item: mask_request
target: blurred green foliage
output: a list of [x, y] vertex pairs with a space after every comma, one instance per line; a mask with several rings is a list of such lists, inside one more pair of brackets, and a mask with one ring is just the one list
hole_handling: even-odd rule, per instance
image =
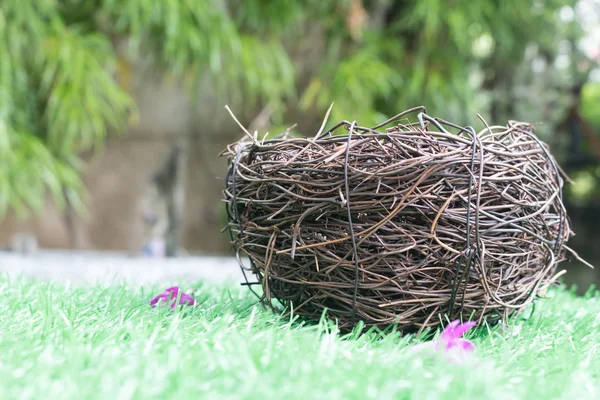
[[596, 129], [600, 129], [600, 82], [593, 83], [588, 83], [584, 86], [582, 90], [581, 111], [582, 117], [591, 123]]
[[[275, 112], [271, 122], [282, 127], [287, 106], [322, 115], [332, 102], [337, 103], [329, 120], [354, 119], [368, 126], [409, 107], [425, 104], [431, 113], [461, 123], [472, 123], [478, 112], [502, 124], [502, 118], [520, 118], [523, 113], [513, 109], [521, 91], [535, 93], [533, 107], [525, 115], [541, 121], [550, 118], [542, 113], [556, 106], [556, 96], [544, 94], [559, 92], [575, 78], [568, 66], [557, 64], [561, 42], [578, 38], [577, 20], [560, 18], [560, 9], [575, 6], [575, 0], [406, 0], [343, 0], [337, 1], [289, 0], [1, 0], [0, 7], [0, 216], [9, 208], [25, 214], [29, 208], [40, 209], [47, 189], [60, 206], [68, 200], [77, 206], [82, 189], [80, 153], [100, 147], [109, 132], [124, 132], [136, 117], [135, 104], [124, 86], [117, 83], [120, 63], [116, 48], [117, 38], [127, 38], [130, 53], [150, 55], [155, 65], [165, 72], [190, 82], [191, 92], [207, 74], [219, 95], [248, 107], [269, 105]], [[533, 82], [527, 73], [539, 58], [545, 62], [547, 79]], [[316, 61], [302, 58], [306, 53], [320, 58]]]

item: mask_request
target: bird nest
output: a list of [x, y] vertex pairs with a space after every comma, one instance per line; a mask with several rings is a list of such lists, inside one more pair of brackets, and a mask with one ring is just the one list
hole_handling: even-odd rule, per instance
[[244, 284], [262, 286], [261, 301], [272, 308], [280, 304], [297, 315], [318, 321], [324, 312], [344, 329], [350, 329], [362, 320], [366, 326], [384, 327], [396, 323], [404, 332], [439, 325], [441, 317], [495, 321], [503, 319], [533, 302], [557, 279], [556, 265], [565, 258], [566, 242], [572, 234], [562, 200], [562, 175], [547, 146], [536, 137], [532, 124], [511, 121], [505, 126], [485, 126], [480, 132], [426, 115], [423, 106], [406, 111], [372, 129], [344, 121], [310, 138], [294, 138], [287, 134], [263, 141], [254, 136], [231, 145], [222, 153], [230, 159], [224, 194], [232, 242], [240, 257], [245, 252], [251, 264], [240, 263], [244, 272], [252, 272], [258, 281]]

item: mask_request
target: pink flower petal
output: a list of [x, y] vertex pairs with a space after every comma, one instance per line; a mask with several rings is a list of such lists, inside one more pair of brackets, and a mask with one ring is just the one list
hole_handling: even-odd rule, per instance
[[179, 296], [179, 305], [192, 305], [196, 304], [196, 300], [189, 295], [183, 292], [179, 295], [179, 293], [180, 289], [176, 286], [167, 288], [163, 293], [158, 295], [151, 299], [149, 303], [151, 307], [155, 307], [157, 303], [162, 302], [167, 303], [171, 301], [170, 307], [175, 309], [177, 302], [171, 300], [176, 300], [178, 296]]
[[450, 350], [454, 348], [457, 348], [463, 351], [468, 352], [473, 352], [474, 350], [474, 346], [472, 342], [466, 339], [458, 338], [460, 339], [455, 339], [451, 341], [446, 344], [446, 350]]
[[449, 342], [455, 339], [459, 338], [467, 331], [477, 324], [473, 321], [462, 323], [461, 324], [459, 320], [455, 320], [446, 326], [441, 335], [441, 340], [445, 342]]
[[454, 363], [461, 364], [469, 360], [472, 352], [474, 352], [474, 346], [472, 342], [466, 339], [460, 337], [467, 331], [476, 325], [475, 322], [467, 322], [461, 324], [459, 320], [455, 320], [448, 324], [443, 331], [439, 340], [420, 344], [413, 346], [413, 350], [433, 350], [434, 354], [441, 356]]
[[455, 321], [450, 322], [444, 329], [441, 334], [440, 339], [447, 342], [450, 341], [456, 337], [454, 332], [456, 328], [460, 322], [459, 320], [455, 320]]
[[165, 289], [164, 293], [169, 293], [171, 296], [176, 297], [178, 294], [179, 290], [180, 290], [178, 286], [172, 286], [174, 287], [170, 287], [166, 289]]

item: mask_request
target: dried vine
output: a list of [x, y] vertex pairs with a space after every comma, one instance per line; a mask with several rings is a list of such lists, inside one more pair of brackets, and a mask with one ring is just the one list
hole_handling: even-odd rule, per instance
[[320, 318], [324, 310], [344, 328], [351, 328], [359, 320], [382, 327], [396, 322], [405, 332], [439, 324], [438, 314], [446, 314], [449, 318], [502, 319], [527, 305], [556, 280], [556, 264], [564, 259], [567, 241], [572, 234], [562, 200], [562, 176], [546, 145], [538, 140], [531, 124], [509, 121], [507, 126], [487, 126], [479, 132], [428, 116], [422, 106], [407, 111], [370, 129], [344, 121], [312, 138], [279, 137], [261, 142], [256, 137], [230, 145], [223, 154], [230, 159], [224, 194], [229, 220], [228, 226], [237, 255], [248, 254], [251, 266], [241, 268], [254, 274], [263, 289], [261, 300], [271, 307], [275, 299], [285, 306], [293, 305], [294, 313], [312, 319]]

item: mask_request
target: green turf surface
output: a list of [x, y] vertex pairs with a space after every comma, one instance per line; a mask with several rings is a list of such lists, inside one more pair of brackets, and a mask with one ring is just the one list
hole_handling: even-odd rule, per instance
[[600, 399], [600, 295], [578, 298], [562, 289], [551, 292], [552, 299], [540, 301], [532, 318], [515, 320], [518, 329], [502, 335], [498, 329], [479, 328], [467, 333], [476, 346], [476, 353], [469, 362], [457, 366], [442, 359], [432, 359], [412, 350], [413, 338], [402, 338], [395, 333], [384, 335], [370, 334], [356, 338], [339, 336], [326, 325], [298, 326], [251, 305], [254, 299], [245, 291], [234, 287], [204, 287], [194, 294], [200, 305], [173, 312], [149, 308], [146, 301], [165, 288], [99, 287], [68, 287], [63, 285], [21, 280], [12, 281], [0, 276], [0, 399], [171, 399], [347, 399]]

